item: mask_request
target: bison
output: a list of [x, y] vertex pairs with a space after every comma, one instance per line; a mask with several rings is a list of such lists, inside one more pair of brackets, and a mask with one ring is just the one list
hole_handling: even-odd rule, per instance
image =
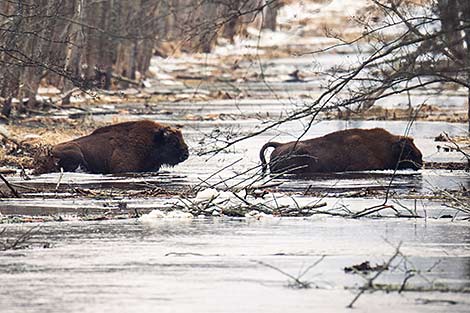
[[105, 174], [112, 173], [158, 171], [162, 165], [173, 166], [187, 159], [189, 155], [188, 148], [182, 137], [182, 133], [178, 129], [148, 120], [142, 120], [120, 123], [99, 128], [89, 135], [53, 146], [49, 153], [36, 162], [34, 174], [58, 171], [62, 168], [65, 171], [74, 171], [79, 167], [88, 172]]
[[271, 154], [269, 165], [271, 172], [276, 173], [309, 174], [307, 173], [375, 170], [394, 169], [408, 169], [419, 170], [423, 164], [422, 155], [420, 151], [415, 145], [412, 138], [394, 135], [381, 128], [373, 129], [350, 129], [331, 133], [324, 136], [303, 141], [295, 141], [286, 143], [268, 142], [260, 149], [260, 157], [264, 173], [268, 167], [265, 157], [265, 150], [270, 147], [275, 148]]

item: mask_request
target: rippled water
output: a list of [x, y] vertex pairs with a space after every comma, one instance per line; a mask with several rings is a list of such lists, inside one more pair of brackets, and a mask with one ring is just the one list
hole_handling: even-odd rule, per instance
[[[160, 219], [144, 222], [134, 219], [93, 222], [43, 222], [33, 235], [30, 249], [0, 252], [0, 312], [295, 312], [343, 312], [365, 281], [358, 275], [346, 274], [342, 268], [367, 261], [379, 265], [391, 257], [400, 243], [406, 260], [398, 257], [395, 270], [385, 272], [376, 282], [400, 286], [407, 274], [413, 274], [406, 287], [429, 287], [470, 288], [470, 224], [466, 221], [452, 221], [456, 211], [445, 206], [443, 201], [418, 199], [420, 195], [428, 196], [438, 189], [470, 189], [469, 174], [465, 172], [423, 169], [419, 171], [400, 171], [390, 184], [392, 173], [388, 171], [323, 175], [301, 179], [279, 178], [274, 181], [283, 183], [274, 192], [292, 195], [299, 204], [321, 201], [327, 202], [327, 208], [345, 208], [354, 212], [383, 203], [383, 198], [368, 194], [351, 198], [351, 193], [391, 189], [390, 203], [406, 207], [424, 217], [419, 219], [367, 218], [358, 220], [332, 217], [237, 219], [224, 218]], [[239, 184], [259, 169], [259, 149], [267, 140], [292, 141], [304, 131], [305, 121], [290, 122], [233, 146], [225, 152], [214, 155], [197, 155], [216, 147], [213, 139], [224, 140], [227, 134], [242, 135], [264, 127], [269, 119], [289, 112], [302, 103], [301, 96], [313, 97], [322, 90], [317, 79], [305, 83], [289, 84], [282, 82], [248, 82], [239, 84], [240, 91], [250, 95], [247, 99], [198, 102], [159, 103], [149, 107], [142, 104], [123, 105], [130, 113], [125, 119], [144, 118], [182, 125], [185, 139], [190, 147], [191, 157], [179, 166], [156, 173], [116, 175], [96, 175], [79, 173], [47, 174], [25, 180], [18, 175], [8, 178], [22, 192], [23, 199], [0, 199], [0, 212], [5, 215], [17, 214], [67, 216], [67, 220], [94, 212], [147, 212], [156, 208], [171, 208], [177, 200], [170, 195], [133, 196], [132, 192], [162, 188], [171, 192], [207, 183], [222, 188]], [[366, 292], [356, 304], [354, 312], [468, 312], [468, 293], [410, 292], [399, 293]], [[414, 122], [408, 130], [427, 161], [445, 162], [462, 160], [458, 153], [438, 152], [433, 138], [443, 132], [453, 136], [466, 134], [466, 124], [439, 122]], [[304, 137], [309, 138], [352, 127], [370, 128], [382, 127], [396, 134], [404, 134], [409, 123], [401, 121], [329, 121], [316, 122]], [[284, 75], [297, 67], [309, 68], [311, 58], [273, 60], [266, 75]], [[465, 96], [437, 95], [428, 100], [420, 92], [410, 95], [415, 101], [430, 100], [450, 108], [461, 109]], [[300, 278], [313, 284], [311, 289], [289, 288], [290, 279], [264, 262], [296, 277], [323, 256], [323, 260]], [[3, 237], [16, 238], [32, 225], [6, 224]], [[210, 82], [199, 87], [211, 90], [232, 90], [231, 84]], [[408, 99], [390, 97], [384, 107], [405, 106]], [[77, 188], [99, 192], [94, 196], [79, 196]], [[317, 60], [328, 66], [336, 64], [337, 59]], [[116, 114], [105, 114], [93, 118], [111, 120]], [[410, 194], [418, 195], [417, 199], [405, 198]], [[273, 99], [274, 95], [282, 95], [284, 99]]]
[[[421, 270], [423, 274], [410, 279], [407, 286], [445, 285], [453, 288], [470, 287], [470, 228], [469, 223], [414, 220], [348, 220], [333, 218], [289, 219], [268, 218], [263, 220], [209, 219], [160, 219], [145, 223], [130, 220], [86, 223], [48, 223], [41, 226], [34, 238], [37, 246], [46, 242], [52, 244], [51, 249], [38, 248], [0, 253], [0, 300], [3, 312], [224, 312], [257, 311], [336, 312], [343, 311], [365, 281], [357, 275], [346, 274], [342, 268], [368, 260], [372, 265], [386, 261], [392, 256], [399, 242], [403, 242], [401, 250], [409, 258], [408, 270]], [[365, 293], [356, 304], [358, 312], [388, 311], [399, 312], [468, 312], [468, 295], [449, 293], [377, 293]], [[313, 283], [311, 289], [288, 288], [289, 278], [275, 270], [259, 263], [263, 262], [296, 276], [323, 256], [323, 260], [303, 276], [302, 280]], [[402, 263], [397, 270], [383, 274], [376, 283], [401, 284], [405, 276]], [[438, 302], [424, 305], [423, 299], [451, 300], [457, 303], [453, 305]], [[18, 232], [30, 226], [8, 225], [8, 232]]]
[[[189, 159], [173, 168], [167, 168], [158, 173], [114, 175], [96, 175], [80, 173], [54, 173], [31, 177], [31, 180], [23, 180], [19, 175], [9, 178], [11, 182], [24, 186], [30, 189], [20, 189], [27, 197], [23, 199], [2, 199], [0, 212], [11, 214], [20, 210], [28, 214], [71, 212], [75, 210], [109, 209], [116, 208], [120, 202], [125, 202], [131, 207], [148, 208], [165, 206], [166, 198], [150, 196], [144, 199], [134, 200], [131, 195], [113, 196], [113, 190], [125, 192], [129, 190], [151, 190], [155, 188], [163, 188], [167, 190], [178, 190], [190, 187], [212, 185], [218, 188], [238, 185], [259, 171], [259, 149], [268, 140], [291, 141], [302, 132], [302, 125], [294, 122], [280, 128], [246, 140], [230, 148], [228, 152], [198, 156], [197, 152], [202, 148], [211, 149], [212, 141], [205, 142], [211, 132], [218, 127], [223, 132], [232, 127], [244, 132], [254, 129], [259, 122], [251, 121], [231, 121], [230, 124], [217, 121], [186, 122], [183, 132], [192, 154]], [[441, 189], [470, 189], [469, 172], [425, 169], [418, 171], [399, 171], [391, 183], [392, 171], [376, 171], [360, 173], [343, 173], [313, 176], [300, 179], [285, 178], [273, 180], [283, 184], [275, 190], [281, 192], [312, 193], [321, 192], [323, 196], [346, 195], [363, 190], [374, 191], [385, 191], [390, 185], [395, 194], [405, 194], [411, 191], [421, 194], [429, 194]], [[465, 125], [439, 122], [416, 122], [411, 126], [409, 134], [415, 138], [415, 143], [422, 152], [425, 161], [462, 161], [462, 156], [456, 152], [438, 152], [433, 138], [444, 131], [450, 135], [461, 135], [465, 133]], [[319, 121], [304, 137], [313, 138], [333, 131], [354, 127], [368, 128], [382, 127], [396, 134], [403, 134], [407, 126], [407, 122], [399, 121]], [[109, 196], [101, 195], [96, 199], [66, 196], [75, 187], [99, 190], [107, 190]], [[49, 193], [35, 192], [34, 188], [40, 189], [48, 187]], [[146, 116], [157, 120], [159, 116]], [[174, 123], [185, 123], [182, 119]], [[210, 104], [205, 110], [211, 111]], [[283, 130], [289, 129], [289, 135]]]

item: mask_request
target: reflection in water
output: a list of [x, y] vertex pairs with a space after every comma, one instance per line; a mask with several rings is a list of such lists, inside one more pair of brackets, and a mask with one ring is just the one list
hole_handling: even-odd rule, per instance
[[[428, 286], [430, 282], [457, 288], [470, 285], [470, 227], [468, 222], [453, 222], [441, 219], [346, 219], [315, 217], [311, 218], [211, 219], [159, 219], [145, 224], [136, 220], [97, 222], [79, 222], [45, 223], [34, 237], [32, 250], [0, 252], [0, 309], [1, 313], [32, 312], [237, 312], [342, 312], [355, 294], [344, 287], [360, 287], [365, 281], [357, 275], [344, 274], [343, 267], [368, 261], [381, 264], [392, 255], [399, 242], [403, 242], [403, 251], [429, 281], [414, 277], [406, 284]], [[185, 139], [192, 150], [190, 158], [179, 166], [156, 173], [108, 175], [71, 173], [42, 175], [27, 182], [16, 176], [11, 182], [40, 190], [24, 189], [24, 199], [1, 199], [0, 210], [3, 214], [37, 214], [38, 209], [49, 208], [39, 213], [56, 214], [117, 210], [122, 203], [129, 208], [152, 208], [168, 205], [158, 188], [172, 191], [200, 184], [201, 179], [213, 184], [234, 176], [227, 184], [234, 185], [246, 179], [251, 173], [242, 174], [247, 168], [259, 166], [258, 151], [264, 143], [271, 140], [285, 142], [297, 139], [306, 125], [301, 121], [293, 121], [237, 144], [226, 153], [199, 158], [194, 152], [213, 148], [208, 135], [219, 129], [218, 136], [234, 129], [245, 135], [264, 126], [258, 118], [272, 119], [304, 104], [303, 96], [316, 97], [326, 77], [319, 76], [314, 80], [300, 84], [276, 82], [237, 82], [237, 93], [251, 95], [246, 99], [222, 100], [195, 103], [169, 102], [152, 106], [126, 103], [124, 109], [137, 114], [125, 116], [130, 119], [145, 118], [182, 125]], [[337, 205], [359, 210], [383, 200], [371, 198], [342, 199], [344, 192], [363, 190], [385, 190], [390, 184], [392, 172], [367, 172], [363, 173], [341, 173], [308, 177], [283, 177], [275, 180], [284, 183], [274, 191], [321, 191], [338, 198], [325, 198], [331, 208]], [[363, 295], [354, 312], [424, 312], [451, 311], [437, 303], [418, 305], [416, 298], [456, 300], [451, 312], [468, 312], [468, 294], [448, 293], [377, 293]], [[428, 193], [436, 189], [470, 189], [469, 173], [425, 169], [417, 172], [401, 171], [394, 176], [390, 189], [399, 196], [408, 192]], [[443, 132], [452, 136], [465, 134], [466, 124], [435, 122], [414, 122], [409, 133], [423, 153], [425, 161], [461, 161], [460, 154], [438, 152], [433, 138]], [[331, 120], [316, 123], [305, 135], [304, 140], [347, 128], [367, 128], [382, 127], [395, 134], [405, 134], [408, 121], [349, 121]], [[432, 98], [414, 91], [408, 96], [395, 96], [377, 100], [385, 108], [403, 107], [409, 102], [435, 104], [442, 108], [465, 108], [466, 96], [437, 93]], [[318, 289], [294, 290], [285, 287], [289, 279], [275, 271], [252, 261], [263, 261], [293, 275], [300, 273], [324, 254], [325, 259], [305, 275], [304, 279], [314, 282]], [[312, 57], [308, 56], [271, 60], [263, 75], [275, 71], [275, 76], [292, 71], [292, 64], [301, 69], [312, 69]], [[357, 60], [353, 54], [319, 55], [318, 61], [325, 69]], [[424, 217], [444, 215], [440, 203], [420, 201], [419, 211]], [[218, 91], [233, 91], [232, 84], [198, 81], [198, 87]], [[398, 271], [382, 276], [380, 283], [402, 284], [405, 273]], [[154, 72], [160, 72], [167, 62], [174, 67], [174, 59], [154, 59]], [[225, 115], [226, 119], [196, 121], [185, 116]], [[13, 237], [28, 226], [5, 225], [8, 235]], [[109, 114], [94, 118], [111, 121], [117, 115]], [[239, 159], [243, 160], [211, 177], [216, 172]], [[252, 62], [239, 62], [242, 68], [252, 67]], [[150, 191], [148, 195], [135, 196], [134, 192]], [[415, 202], [403, 200], [404, 205], [412, 208]], [[50, 249], [40, 248], [44, 242], [52, 244]], [[49, 188], [49, 193], [42, 193], [41, 188]], [[312, 201], [308, 196], [297, 200]], [[146, 114], [155, 107], [156, 114]]]
[[392, 190], [395, 192], [408, 192], [412, 189], [417, 190], [422, 190], [423, 184], [421, 172], [411, 172], [400, 171], [396, 173], [392, 171], [375, 171], [371, 172], [351, 172], [337, 173], [301, 175], [284, 175], [279, 177], [275, 182], [283, 182], [281, 189], [283, 191], [301, 191], [305, 192], [309, 191], [333, 193], [354, 192], [359, 190], [376, 191], [381, 191]]
[[[200, 184], [202, 179], [210, 178], [207, 182], [211, 184], [232, 177], [229, 185], [235, 184], [246, 179], [259, 169], [259, 150], [264, 143], [271, 140], [283, 142], [297, 138], [303, 131], [303, 123], [291, 122], [279, 129], [269, 131], [263, 134], [239, 143], [227, 153], [222, 153], [217, 155], [201, 156], [192, 153], [188, 160], [173, 168], [167, 168], [158, 173], [109, 175], [97, 175], [74, 173], [67, 173], [62, 177], [60, 186], [64, 189], [74, 186], [85, 188], [141, 189], [152, 185], [176, 188], [183, 186]], [[410, 135], [415, 138], [415, 143], [422, 152], [425, 161], [447, 162], [452, 161], [456, 162], [461, 161], [462, 156], [458, 153], [438, 153], [435, 147], [434, 136], [444, 131], [452, 136], [465, 134], [465, 127], [461, 124], [457, 124], [429, 122], [415, 122], [410, 129]], [[406, 171], [397, 171], [396, 180], [400, 188], [407, 184], [413, 189], [424, 192], [431, 187], [438, 188], [453, 189], [470, 184], [468, 174], [460, 171], [431, 170], [425, 169], [418, 172]], [[333, 121], [320, 121], [310, 129], [304, 139], [321, 136], [328, 133], [350, 127], [361, 127], [365, 128], [382, 127], [395, 134], [402, 134], [407, 125], [404, 121]], [[386, 184], [392, 172], [383, 171], [356, 174], [352, 173], [336, 174], [337, 180], [332, 177], [331, 182], [336, 182], [335, 187], [339, 187], [343, 182], [347, 188], [351, 186], [350, 182], [355, 182], [361, 185], [380, 186]], [[188, 122], [183, 131], [189, 145], [193, 150], [199, 146], [201, 139], [215, 128], [221, 126], [218, 121], [200, 121], [196, 122]], [[34, 187], [55, 187], [61, 176], [57, 173], [34, 177], [29, 181], [24, 181], [19, 178], [12, 178], [12, 182]], [[256, 127], [260, 123], [256, 120], [250, 120], [242, 124], [237, 121], [231, 121], [223, 126], [229, 129], [236, 125], [246, 133]], [[321, 176], [315, 175], [314, 181], [329, 181]], [[416, 173], [421, 173], [422, 180], [416, 179]], [[243, 174], [248, 168], [254, 168], [254, 171]], [[212, 148], [206, 143], [201, 144], [207, 149]], [[148, 118], [159, 119], [155, 116], [144, 116]], [[211, 111], [211, 107], [207, 106], [204, 110]], [[288, 135], [283, 129], [289, 129]], [[227, 165], [225, 170], [218, 172]], [[241, 158], [242, 162], [235, 162]], [[210, 176], [217, 172], [217, 176]], [[430, 186], [425, 183], [429, 182]]]
[[[345, 274], [342, 268], [368, 260], [373, 264], [382, 263], [392, 255], [397, 244], [403, 242], [402, 251], [418, 270], [433, 269], [422, 273], [428, 280], [422, 279], [418, 275], [407, 282], [407, 286], [430, 286], [430, 280], [436, 285], [460, 288], [469, 284], [469, 240], [470, 226], [466, 223], [444, 223], [440, 221], [406, 220], [354, 220], [330, 218], [296, 219], [257, 219], [158, 219], [144, 223], [133, 220], [86, 223], [44, 223], [35, 238], [35, 242], [51, 242], [51, 249], [36, 248], [18, 251], [0, 253], [0, 300], [3, 312], [131, 312], [137, 311], [190, 312], [238, 312], [258, 308], [271, 312], [289, 312], [288, 308], [296, 307], [296, 312], [309, 312], [321, 306], [323, 312], [341, 312], [355, 294], [343, 288], [361, 286], [365, 281], [357, 275]], [[361, 312], [380, 311], [426, 312], [439, 308], [438, 304], [420, 306], [415, 303], [415, 298], [434, 297], [456, 300], [458, 304], [452, 307], [452, 312], [467, 312], [467, 295], [456, 293], [407, 293], [403, 295], [379, 292], [365, 295], [355, 311]], [[289, 280], [278, 272], [253, 261], [260, 261], [277, 267], [288, 273], [295, 275], [323, 256], [324, 260], [305, 275], [304, 279], [315, 284], [318, 289], [296, 290], [285, 288]], [[405, 272], [398, 270], [386, 272], [377, 282], [388, 284], [402, 284]], [[14, 225], [7, 225], [9, 235], [21, 229]]]
[[[302, 123], [292, 122], [278, 130], [273, 130], [239, 143], [228, 152], [215, 155], [198, 156], [193, 152], [188, 160], [173, 168], [166, 168], [157, 173], [138, 173], [114, 175], [98, 175], [78, 173], [52, 173], [34, 177], [26, 181], [18, 176], [10, 178], [11, 183], [26, 186], [22, 192], [25, 198], [1, 200], [3, 214], [12, 214], [20, 211], [26, 214], [38, 214], [39, 207], [46, 209], [45, 214], [77, 213], [82, 214], [86, 212], [121, 209], [121, 201], [129, 208], [151, 209], [157, 207], [169, 207], [166, 199], [193, 187], [213, 185], [220, 189], [229, 186], [239, 186], [259, 170], [259, 148], [269, 140], [288, 141], [302, 133], [303, 127]], [[370, 192], [382, 193], [389, 188], [397, 196], [410, 194], [419, 195], [431, 195], [438, 190], [462, 190], [462, 186], [470, 187], [470, 174], [463, 171], [453, 171], [424, 169], [419, 171], [398, 171], [394, 176], [392, 171], [375, 171], [356, 173], [339, 173], [300, 178], [284, 176], [273, 181], [283, 183], [273, 191], [280, 192], [290, 192], [322, 196], [341, 197], [349, 193], [365, 192], [362, 197], [374, 197]], [[459, 161], [461, 157], [458, 153], [436, 153], [434, 136], [445, 130], [451, 136], [466, 133], [462, 124], [415, 122], [410, 129], [410, 134], [423, 153], [425, 161]], [[366, 128], [383, 127], [395, 134], [402, 134], [408, 123], [401, 121], [333, 121], [320, 121], [306, 133], [308, 138], [320, 136], [330, 132], [348, 127], [362, 127]], [[192, 149], [201, 145], [205, 148], [211, 148], [206, 144], [201, 144], [200, 140], [214, 129], [221, 126], [219, 121], [186, 122], [183, 133]], [[236, 125], [246, 133], [260, 123], [256, 120], [243, 120], [242, 124], [237, 121], [225, 121], [223, 127], [231, 128]], [[259, 111], [261, 106], [251, 105]], [[290, 129], [288, 134], [281, 129]], [[123, 210], [122, 214], [127, 214], [128, 210]], [[149, 119], [157, 116], [144, 116]], [[210, 111], [210, 105], [204, 109]], [[36, 193], [33, 188], [39, 188]]]

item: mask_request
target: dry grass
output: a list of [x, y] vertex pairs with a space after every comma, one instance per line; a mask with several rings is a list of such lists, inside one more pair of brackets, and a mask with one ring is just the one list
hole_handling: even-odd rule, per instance
[[8, 139], [3, 138], [0, 142], [0, 166], [9, 166], [19, 168], [31, 168], [33, 164], [33, 158], [37, 151], [43, 147], [51, 146], [63, 142], [88, 134], [95, 129], [106, 124], [104, 123], [98, 123], [89, 119], [80, 120], [64, 119], [55, 120], [47, 117], [33, 117], [35, 118], [26, 119], [14, 124], [8, 125], [9, 137]]

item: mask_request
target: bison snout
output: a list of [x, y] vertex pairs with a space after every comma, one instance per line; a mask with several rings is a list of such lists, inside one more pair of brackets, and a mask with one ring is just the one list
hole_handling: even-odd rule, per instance
[[186, 160], [187, 158], [188, 160], [189, 155], [189, 151], [187, 150], [183, 152], [180, 156], [180, 162], [182, 162]]

